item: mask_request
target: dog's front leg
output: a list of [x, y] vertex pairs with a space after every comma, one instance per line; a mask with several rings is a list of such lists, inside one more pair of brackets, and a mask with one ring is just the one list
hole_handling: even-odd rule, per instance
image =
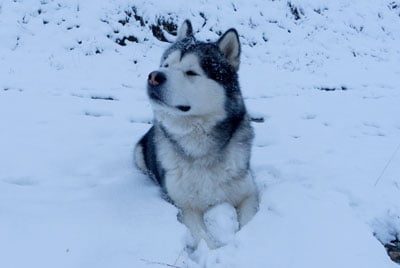
[[207, 244], [209, 248], [213, 249], [217, 247], [218, 246], [216, 242], [209, 234], [205, 225], [203, 215], [204, 217], [204, 213], [202, 211], [190, 209], [184, 209], [181, 214], [182, 218], [181, 218], [183, 223], [187, 226], [195, 240], [195, 246], [197, 246], [201, 239], [204, 239]]
[[252, 218], [256, 213], [258, 209], [259, 203], [258, 197], [256, 193], [253, 193], [253, 194], [245, 198], [240, 204], [237, 208], [238, 218], [240, 228], [241, 228], [251, 220]]

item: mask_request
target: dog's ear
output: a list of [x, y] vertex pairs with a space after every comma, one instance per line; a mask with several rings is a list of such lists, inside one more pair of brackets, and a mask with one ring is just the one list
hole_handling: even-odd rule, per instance
[[220, 50], [225, 56], [230, 64], [233, 66], [236, 71], [239, 69], [240, 61], [240, 56], [241, 50], [239, 38], [237, 31], [232, 28], [228, 30], [218, 39], [217, 44]]
[[178, 32], [176, 41], [179, 41], [187, 37], [192, 36], [193, 36], [193, 30], [192, 25], [190, 21], [191, 20], [186, 19], [178, 30]]

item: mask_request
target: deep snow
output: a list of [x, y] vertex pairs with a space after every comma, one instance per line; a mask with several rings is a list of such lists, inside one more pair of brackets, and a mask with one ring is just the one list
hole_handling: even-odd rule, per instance
[[[165, 2], [151, 1], [3, 0], [0, 4], [0, 267], [161, 267], [167, 264], [182, 267], [361, 267], [369, 268], [398, 267], [389, 258], [382, 245], [395, 239], [400, 231], [400, 152], [391, 157], [400, 143], [400, 4], [395, 1], [374, 0], [305, 1], [229, 1], [218, 3], [211, 1], [190, 2], [179, 0]], [[238, 28], [243, 45], [240, 79], [247, 106], [253, 117], [264, 117], [264, 123], [254, 123], [256, 137], [253, 149], [252, 166], [262, 194], [260, 210], [253, 220], [235, 235], [235, 217], [225, 204], [210, 211], [207, 220], [210, 227], [227, 245], [211, 252], [203, 243], [193, 254], [184, 250], [188, 237], [186, 228], [176, 220], [177, 209], [162, 199], [156, 186], [133, 167], [132, 152], [134, 144], [150, 126], [152, 115], [144, 89], [147, 74], [157, 67], [162, 52], [168, 44], [157, 40], [150, 29], [161, 16], [176, 24], [190, 17], [200, 39], [216, 39], [218, 32], [234, 27]], [[114, 41], [133, 35], [139, 43], [126, 41], [127, 46], [120, 46]], [[173, 40], [173, 35], [164, 32], [166, 39]]]

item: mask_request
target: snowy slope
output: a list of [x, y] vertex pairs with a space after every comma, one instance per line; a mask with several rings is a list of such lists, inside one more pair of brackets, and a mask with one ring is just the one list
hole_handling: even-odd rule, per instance
[[[393, 154], [400, 143], [400, 3], [392, 0], [338, 1], [307, 0], [251, 1], [157, 1], [2, 0], [0, 4], [0, 267], [161, 267], [167, 264], [179, 267], [362, 267], [369, 268], [398, 267], [388, 256], [383, 245], [400, 238], [400, 152]], [[132, 166], [133, 145], [150, 126], [152, 115], [144, 89], [147, 74], [158, 66], [160, 55], [168, 44], [159, 40], [173, 40], [174, 27], [186, 18], [191, 19], [200, 39], [216, 39], [218, 34], [231, 27], [238, 28], [243, 45], [240, 80], [248, 108], [254, 117], [264, 117], [264, 123], [254, 123], [256, 135], [253, 151], [252, 166], [262, 193], [260, 210], [253, 220], [235, 235], [225, 233], [226, 246], [212, 252], [203, 243], [196, 252], [190, 254], [184, 250], [188, 231], [176, 219], [177, 209], [162, 199], [156, 186]], [[209, 214], [232, 229], [223, 214], [229, 218], [230, 211], [221, 207]]]

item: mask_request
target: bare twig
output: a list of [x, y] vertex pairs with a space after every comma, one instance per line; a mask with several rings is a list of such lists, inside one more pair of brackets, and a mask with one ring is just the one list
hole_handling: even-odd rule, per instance
[[392, 161], [399, 150], [400, 148], [400, 142], [399, 144], [391, 156], [389, 160], [386, 164], [376, 181], [374, 185], [375, 186], [377, 185], [384, 174], [386, 170]]
[[166, 263], [154, 261], [148, 260], [141, 258], [143, 259], [139, 259], [142, 261], [147, 263], [148, 264], [152, 264], [164, 266], [168, 267], [177, 268], [182, 268], [182, 267]]
[[173, 265], [176, 265], [179, 259], [182, 255], [184, 251], [184, 250], [183, 248], [180, 252]]

